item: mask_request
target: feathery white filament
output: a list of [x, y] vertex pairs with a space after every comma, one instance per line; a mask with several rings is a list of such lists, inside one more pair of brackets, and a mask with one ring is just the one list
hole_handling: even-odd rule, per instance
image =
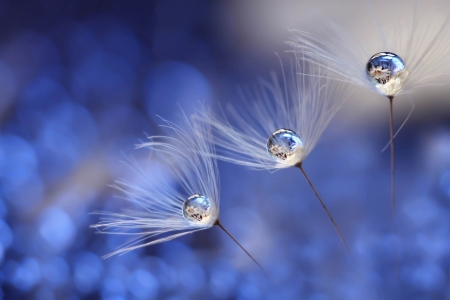
[[[290, 77], [282, 86], [276, 76], [272, 74], [272, 82], [260, 81], [259, 86], [251, 91], [240, 91], [243, 98], [242, 107], [227, 106], [228, 118], [205, 113], [198, 118], [211, 125], [214, 135], [213, 143], [218, 146], [217, 158], [223, 160], [257, 169], [263, 169], [274, 170], [293, 166], [306, 158], [317, 142], [320, 136], [334, 115], [340, 108], [343, 102], [348, 96], [348, 91], [341, 83], [326, 78], [327, 71], [310, 69], [304, 62], [299, 55]], [[283, 129], [293, 131], [298, 135], [302, 145], [290, 159], [277, 159], [268, 154], [267, 143], [272, 134], [279, 129]]]
[[[385, 91], [376, 87], [368, 78], [365, 71], [366, 62], [375, 54], [382, 52], [391, 52], [401, 57], [407, 69], [407, 78], [403, 78], [401, 85], [397, 85], [389, 91], [392, 97], [424, 84], [433, 84], [433, 80], [443, 74], [448, 74], [448, 66], [450, 62], [450, 13], [443, 19], [436, 15], [440, 8], [432, 6], [436, 11], [419, 8], [417, 0], [411, 12], [408, 7], [385, 9], [387, 3], [378, 1], [370, 10], [371, 14], [374, 9], [380, 8], [380, 13], [375, 12], [376, 19], [369, 27], [378, 28], [378, 32], [374, 34], [365, 34], [371, 40], [357, 39], [347, 30], [329, 21], [323, 21], [323, 26], [316, 26], [314, 32], [309, 33], [299, 30], [292, 30], [293, 35], [288, 44], [292, 46], [294, 51], [305, 56], [307, 61], [328, 69], [332, 78], [358, 85], [386, 96]], [[371, 16], [367, 16], [366, 21], [371, 22]], [[389, 0], [389, 7], [396, 4]], [[382, 21], [379, 17], [385, 17]], [[318, 55], [321, 59], [317, 60]]]
[[[213, 226], [219, 215], [219, 192], [217, 167], [214, 158], [214, 151], [210, 142], [211, 138], [211, 132], [205, 125], [194, 120], [190, 121], [184, 116], [184, 129], [164, 119], [165, 125], [171, 132], [173, 136], [155, 136], [149, 137], [149, 142], [140, 144], [136, 148], [147, 148], [164, 161], [164, 169], [177, 184], [180, 188], [173, 187], [162, 174], [155, 174], [155, 172], [148, 172], [130, 159], [128, 163], [140, 177], [140, 183], [135, 184], [124, 181], [118, 181], [114, 187], [123, 192], [128, 200], [134, 204], [134, 208], [121, 213], [103, 212], [95, 212], [102, 216], [102, 221], [92, 226], [102, 233], [134, 235], [134, 239], [125, 244], [119, 249], [105, 256], [108, 257], [146, 246], [167, 241], [192, 232], [209, 228]], [[185, 203], [195, 195], [206, 195], [209, 204], [206, 217], [199, 223], [184, 217]], [[168, 234], [168, 236], [157, 238], [162, 234]], [[205, 153], [209, 155], [200, 154]]]

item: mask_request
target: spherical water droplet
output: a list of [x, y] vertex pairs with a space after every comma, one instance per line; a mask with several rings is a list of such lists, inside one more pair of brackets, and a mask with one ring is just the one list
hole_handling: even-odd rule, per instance
[[198, 194], [194, 194], [188, 198], [185, 202], [183, 206], [183, 215], [186, 220], [191, 223], [196, 224], [206, 224], [210, 223], [212, 214], [212, 205], [208, 197]]
[[369, 60], [366, 66], [366, 70], [369, 80], [375, 85], [379, 92], [387, 96], [395, 96], [401, 89], [404, 81], [408, 75], [404, 61], [396, 54], [388, 52], [381, 52], [372, 56]]
[[281, 162], [294, 165], [302, 160], [301, 152], [303, 144], [300, 138], [294, 131], [287, 129], [279, 129], [272, 133], [267, 142], [267, 149], [270, 156]]

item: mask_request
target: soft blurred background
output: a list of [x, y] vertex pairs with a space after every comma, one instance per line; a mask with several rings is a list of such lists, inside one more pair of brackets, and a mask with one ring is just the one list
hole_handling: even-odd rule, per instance
[[[346, 253], [326, 215], [298, 169], [280, 171], [272, 174], [220, 162], [222, 195], [221, 221], [281, 285], [275, 285], [218, 227], [105, 260], [100, 258], [127, 240], [126, 236], [98, 235], [88, 225], [98, 222], [98, 216], [88, 214], [95, 210], [118, 210], [126, 204], [116, 196], [120, 193], [108, 186], [116, 179], [134, 177], [120, 160], [129, 155], [144, 165], [149, 163], [147, 150], [134, 150], [134, 145], [149, 135], [160, 132], [158, 115], [175, 122], [179, 116], [178, 104], [189, 114], [201, 103], [215, 107], [218, 102], [240, 102], [236, 87], [255, 85], [257, 77], [268, 78], [270, 71], [280, 72], [279, 54], [284, 64], [292, 60], [284, 41], [290, 37], [286, 29], [319, 26], [321, 22], [304, 25], [304, 19], [318, 12], [363, 33], [369, 13], [365, 1], [255, 1], [118, 1], [114, 0], [24, 1], [0, 0], [0, 299], [303, 299], [316, 300], [339, 299], [450, 299], [450, 90], [444, 76], [440, 85], [411, 94], [416, 109], [397, 138], [397, 187], [400, 270], [395, 274], [389, 177], [389, 151], [381, 152], [388, 140], [388, 101], [379, 96], [360, 90], [337, 115], [304, 166], [333, 214], [352, 250], [352, 258]], [[397, 128], [412, 107], [407, 97], [401, 96], [395, 104]], [[426, 5], [432, 15], [450, 14], [448, 0]], [[396, 1], [405, 7], [412, 5], [413, 1]]]

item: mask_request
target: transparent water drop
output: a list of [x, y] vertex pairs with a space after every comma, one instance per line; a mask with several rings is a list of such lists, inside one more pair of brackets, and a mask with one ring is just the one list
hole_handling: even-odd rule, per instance
[[267, 149], [270, 156], [281, 162], [293, 165], [301, 161], [301, 155], [303, 143], [298, 135], [294, 131], [287, 129], [279, 129], [272, 133], [267, 142]]
[[396, 54], [389, 52], [379, 52], [370, 58], [366, 66], [366, 70], [369, 80], [375, 85], [379, 92], [387, 96], [393, 96], [398, 93], [401, 89], [404, 81], [408, 75], [404, 61]]
[[212, 220], [211, 221], [212, 213], [212, 206], [211, 202], [208, 197], [198, 194], [194, 194], [188, 198], [185, 202], [183, 206], [183, 215], [186, 220], [191, 223], [200, 225], [205, 224], [209, 224]]

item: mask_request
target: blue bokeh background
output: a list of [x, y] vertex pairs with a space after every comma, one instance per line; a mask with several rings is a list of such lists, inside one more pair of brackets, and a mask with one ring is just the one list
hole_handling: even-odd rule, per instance
[[[297, 169], [283, 170], [272, 174], [219, 162], [221, 178], [221, 221], [280, 283], [277, 287], [218, 227], [106, 260], [100, 258], [127, 240], [124, 236], [97, 235], [88, 225], [98, 222], [98, 216], [88, 214], [96, 210], [118, 211], [123, 205], [117, 191], [108, 186], [117, 178], [134, 178], [122, 161], [124, 156], [131, 156], [144, 165], [149, 163], [146, 150], [134, 150], [134, 145], [149, 135], [160, 133], [158, 115], [175, 122], [180, 115], [177, 104], [189, 115], [201, 103], [215, 107], [218, 102], [239, 103], [237, 86], [254, 84], [258, 76], [267, 78], [271, 70], [280, 71], [278, 52], [285, 63], [291, 60], [284, 42], [288, 35], [287, 28], [297, 26], [299, 20], [311, 10], [322, 10], [347, 23], [362, 8], [351, 1], [338, 6], [334, 1], [99, 1], [23, 1], [1, 0], [0, 8], [0, 299], [303, 299], [316, 300], [339, 299], [450, 299], [450, 111], [448, 103], [450, 91], [446, 85], [412, 95], [416, 109], [397, 139], [397, 181], [400, 270], [395, 274], [389, 177], [389, 151], [380, 152], [388, 140], [388, 104], [383, 98], [362, 92], [339, 112], [304, 166], [332, 212], [352, 250], [352, 258], [348, 255], [306, 181]], [[409, 110], [409, 101], [400, 98], [396, 110], [397, 128]], [[449, 10], [449, 3], [442, 2], [437, 11]]]

